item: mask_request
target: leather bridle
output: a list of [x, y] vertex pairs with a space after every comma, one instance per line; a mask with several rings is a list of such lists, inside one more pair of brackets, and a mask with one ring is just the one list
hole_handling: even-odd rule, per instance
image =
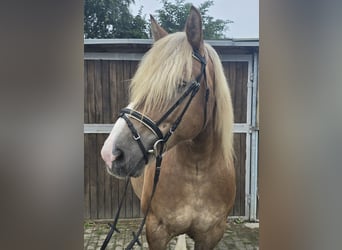
[[[206, 59], [196, 50], [194, 50], [192, 56], [201, 63], [201, 73], [193, 80], [188, 88], [181, 96], [165, 113], [156, 123], [150, 118], [131, 108], [125, 108], [121, 110], [119, 117], [123, 118], [126, 122], [128, 127], [132, 133], [133, 139], [137, 142], [142, 153], [146, 164], [148, 163], [149, 154], [153, 153], [156, 158], [156, 163], [153, 187], [152, 192], [145, 215], [136, 234], [133, 231], [133, 239], [126, 248], [126, 250], [133, 249], [133, 247], [136, 243], [141, 246], [139, 239], [141, 233], [151, 206], [152, 197], [154, 195], [159, 178], [162, 159], [165, 145], [174, 132], [176, 130], [194, 97], [200, 88], [202, 79], [204, 76], [205, 90], [204, 117], [202, 128], [205, 126], [207, 117], [207, 104], [209, 96], [209, 89], [207, 84], [206, 71]], [[150, 130], [157, 138], [152, 149], [147, 150], [142, 141], [139, 133], [129, 118], [136, 120]], [[168, 118], [175, 109], [184, 102], [187, 97], [189, 97], [181, 113], [173, 123], [168, 132], [164, 136], [159, 127], [159, 125]], [[125, 190], [120, 202], [113, 224], [108, 224], [111, 228], [101, 247], [101, 250], [105, 249], [114, 231], [120, 232], [116, 227], [120, 212], [127, 189], [130, 178], [126, 178]]]
[[[207, 109], [207, 105], [209, 93], [209, 89], [207, 85], [206, 72], [205, 70], [206, 66], [206, 59], [197, 51], [193, 51], [193, 57], [201, 63], [201, 71], [199, 75], [193, 80], [188, 88], [179, 98], [163, 115], [159, 120], [155, 122], [147, 116], [131, 108], [125, 108], [121, 110], [119, 117], [123, 118], [126, 121], [127, 125], [131, 132], [134, 140], [137, 142], [142, 153], [146, 164], [148, 163], [148, 154], [153, 153], [156, 158], [161, 157], [163, 152], [164, 146], [171, 136], [175, 131], [180, 123], [190, 104], [192, 100], [200, 88], [202, 77], [204, 77], [204, 80], [206, 89], [205, 98], [204, 111], [203, 128], [206, 123]], [[147, 150], [142, 142], [141, 137], [139, 133], [129, 118], [131, 118], [139, 122], [151, 131], [157, 138], [154, 144], [152, 149]], [[173, 111], [185, 101], [187, 97], [189, 97], [181, 113], [173, 123], [168, 131], [164, 136], [158, 126], [167, 119]]]

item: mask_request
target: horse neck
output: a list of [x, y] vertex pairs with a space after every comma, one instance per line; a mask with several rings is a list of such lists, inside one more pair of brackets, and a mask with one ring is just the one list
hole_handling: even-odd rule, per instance
[[221, 159], [220, 154], [222, 157], [222, 150], [218, 142], [218, 134], [214, 131], [212, 123], [208, 123], [205, 129], [195, 138], [191, 140], [188, 140], [176, 146], [177, 157], [188, 166], [196, 166], [196, 168], [202, 168], [203, 170], [207, 167], [209, 167], [217, 161]]

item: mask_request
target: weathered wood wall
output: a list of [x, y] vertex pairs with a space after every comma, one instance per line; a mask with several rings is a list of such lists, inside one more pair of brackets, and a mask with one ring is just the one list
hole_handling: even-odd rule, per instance
[[[128, 102], [128, 93], [129, 79], [131, 79], [138, 65], [138, 61], [120, 60], [92, 60], [84, 60], [84, 68], [85, 96], [84, 123], [102, 123], [109, 124], [115, 121], [119, 111], [122, 107], [126, 106]], [[84, 168], [84, 217], [87, 219], [107, 219], [112, 218], [116, 210], [120, 198], [123, 192], [124, 182], [108, 175], [104, 167], [104, 163], [100, 156], [100, 151], [104, 141], [108, 134], [84, 134], [84, 151], [85, 155]], [[246, 123], [247, 101], [248, 62], [223, 62], [224, 71], [229, 83], [233, 101], [235, 119], [235, 123]], [[234, 134], [234, 145], [236, 157], [235, 162], [237, 177], [237, 192], [235, 204], [231, 215], [242, 216], [245, 212], [245, 171], [246, 149], [246, 134]], [[143, 216], [140, 210], [139, 201], [130, 186], [121, 213], [121, 218], [133, 218]]]

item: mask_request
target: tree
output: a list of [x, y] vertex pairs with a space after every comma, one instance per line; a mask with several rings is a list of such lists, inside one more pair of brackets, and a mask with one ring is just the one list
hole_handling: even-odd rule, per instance
[[[184, 29], [185, 23], [190, 11], [191, 3], [186, 3], [185, 0], [175, 0], [175, 3], [171, 3], [170, 1], [166, 0], [161, 0], [162, 5], [163, 3], [163, 8], [156, 11], [158, 15], [157, 19], [163, 28], [170, 33], [180, 31]], [[224, 32], [228, 29], [228, 25], [234, 21], [229, 20], [215, 19], [207, 14], [210, 7], [214, 4], [214, 0], [208, 0], [197, 6], [202, 16], [203, 22], [203, 27], [204, 39], [221, 39], [225, 38]]]
[[130, 4], [134, 4], [134, 0], [85, 0], [84, 19], [84, 34], [85, 38], [148, 38], [147, 22], [140, 9], [138, 15], [134, 16], [130, 13], [129, 8]]

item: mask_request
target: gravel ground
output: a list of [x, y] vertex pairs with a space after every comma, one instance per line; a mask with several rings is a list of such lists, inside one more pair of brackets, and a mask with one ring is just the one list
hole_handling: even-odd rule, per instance
[[[259, 223], [254, 223], [242, 222], [237, 219], [229, 222], [223, 238], [219, 243], [215, 250], [250, 250], [259, 249], [258, 245], [259, 237]], [[84, 224], [84, 250], [95, 250], [100, 248], [109, 230], [108, 224], [103, 222], [86, 221]], [[123, 250], [132, 239], [132, 232], [137, 230], [140, 224], [141, 219], [131, 219], [129, 220], [120, 220], [118, 224], [119, 233], [114, 233], [107, 247], [108, 250]], [[148, 247], [145, 235], [145, 230], [143, 230], [141, 239], [142, 247], [136, 245], [133, 249], [148, 249]], [[194, 244], [191, 238], [186, 236], [187, 249], [194, 249]], [[173, 239], [168, 245], [167, 250], [173, 250], [176, 243], [176, 239]]]

